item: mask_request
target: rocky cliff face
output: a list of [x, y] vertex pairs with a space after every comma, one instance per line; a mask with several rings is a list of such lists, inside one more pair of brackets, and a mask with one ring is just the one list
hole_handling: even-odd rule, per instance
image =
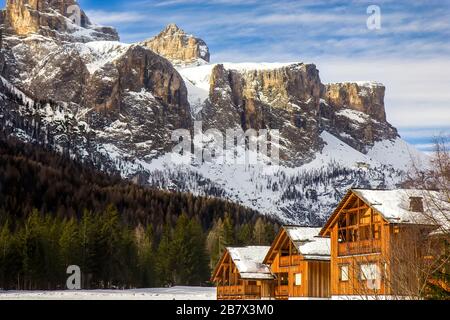
[[282, 138], [280, 152], [281, 159], [286, 163], [299, 165], [312, 160], [314, 153], [319, 150], [322, 143], [319, 138], [319, 130], [317, 118], [322, 87], [318, 71], [314, 65], [297, 64], [276, 69], [256, 70], [228, 70], [222, 65], [215, 66], [212, 71], [210, 81], [210, 98], [202, 112], [202, 118], [207, 128], [216, 128], [224, 132], [227, 128], [241, 127], [245, 130], [250, 129], [279, 129]]
[[[385, 87], [379, 84], [373, 83], [347, 83], [326, 85], [322, 84], [316, 66], [311, 64], [275, 65], [265, 67], [232, 65], [226, 67], [219, 64], [212, 68], [209, 76], [210, 84], [209, 95], [198, 118], [202, 120], [208, 128], [216, 128], [224, 132], [226, 128], [239, 127], [246, 129], [278, 129], [282, 135], [281, 148], [281, 156], [285, 163], [295, 166], [311, 161], [323, 145], [320, 135], [323, 130], [331, 132], [356, 149], [365, 153], [378, 141], [398, 138], [397, 131], [386, 120], [384, 101]], [[189, 82], [189, 74], [185, 80]]]
[[396, 139], [398, 136], [398, 131], [387, 122], [384, 100], [386, 88], [382, 84], [371, 82], [356, 82], [351, 83], [342, 83], [326, 84], [321, 107], [321, 114], [324, 128], [340, 137], [344, 141], [361, 152], [366, 153], [376, 142], [388, 139]]
[[158, 36], [143, 42], [143, 45], [149, 48], [153, 51], [165, 57], [175, 64], [189, 64], [209, 62], [210, 60], [210, 55], [208, 47], [204, 41], [191, 35], [187, 35], [184, 31], [174, 24], [169, 24]]
[[358, 83], [343, 83], [327, 84], [326, 87], [325, 98], [327, 103], [337, 108], [347, 108], [364, 113], [377, 121], [386, 122], [386, 114], [384, 104], [385, 93], [386, 89], [382, 84], [370, 82], [364, 83], [363, 81]]
[[[118, 37], [112, 29], [95, 27], [83, 13], [81, 25], [74, 25], [64, 13], [75, 1], [51, 0], [10, 0], [0, 19], [4, 30], [2, 47], [0, 51], [0, 125], [2, 130], [23, 140], [47, 145], [58, 151], [91, 163], [108, 172], [115, 172], [136, 182], [160, 188], [226, 198], [278, 217], [287, 223], [320, 224], [349, 187], [393, 187], [398, 182], [410, 156], [410, 149], [398, 136], [397, 131], [387, 122], [384, 101], [385, 87], [374, 83], [322, 84], [317, 66], [310, 64], [208, 64], [209, 52], [204, 41], [188, 35], [174, 25], [170, 25], [159, 35], [144, 43], [130, 45], [117, 42]], [[280, 146], [281, 166], [238, 166], [209, 161], [183, 165], [174, 160], [172, 134], [174, 129], [187, 129], [192, 132], [194, 119], [203, 121], [203, 129], [218, 129], [224, 134], [227, 129], [277, 129], [281, 132]]]
[[[0, 15], [0, 24], [3, 24], [7, 32], [21, 36], [26, 36], [32, 34], [39, 34], [61, 40], [69, 41], [74, 40], [85, 42], [95, 40], [120, 40], [115, 29], [108, 27], [102, 27], [96, 26], [91, 23], [86, 15], [79, 7], [76, 0], [7, 0], [6, 7]], [[78, 15], [79, 19], [74, 17]]]
[[[47, 104], [60, 108], [65, 115], [70, 116], [75, 126], [82, 122], [90, 144], [109, 153], [113, 149], [118, 153], [143, 157], [153, 157], [171, 150], [171, 130], [191, 127], [191, 119], [186, 87], [182, 78], [170, 62], [142, 45], [127, 45], [114, 41], [91, 41], [83, 43], [65, 28], [71, 25], [59, 12], [75, 2], [71, 1], [9, 1], [5, 12], [7, 16], [5, 23], [9, 28], [4, 36], [3, 49], [0, 54], [2, 63], [1, 74], [13, 87], [25, 93], [30, 98], [30, 104], [39, 104], [43, 109]], [[84, 33], [91, 34], [91, 25], [87, 17], [83, 20], [86, 28], [80, 27]], [[77, 145], [82, 149], [87, 142], [87, 138]], [[26, 114], [30, 117], [37, 111], [29, 110]], [[50, 31], [59, 35], [54, 38]]]

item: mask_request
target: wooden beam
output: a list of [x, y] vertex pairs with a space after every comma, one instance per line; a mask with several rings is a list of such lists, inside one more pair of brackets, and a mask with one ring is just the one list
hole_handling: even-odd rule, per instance
[[[327, 222], [326, 226], [326, 230], [327, 230], [332, 226], [333, 226], [340, 215], [342, 211], [348, 204], [353, 197], [355, 197], [355, 195], [352, 191], [351, 193], [348, 197], [348, 198], [342, 205], [341, 207], [339, 204], [340, 209], [339, 210], [334, 212], [332, 216], [330, 217], [331, 221]], [[334, 214], [334, 218], [333, 216]]]

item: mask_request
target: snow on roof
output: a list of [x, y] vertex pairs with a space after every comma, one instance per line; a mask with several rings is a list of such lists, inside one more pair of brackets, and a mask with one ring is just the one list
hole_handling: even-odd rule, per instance
[[273, 276], [268, 265], [263, 264], [263, 261], [268, 252], [270, 248], [269, 246], [247, 246], [249, 247], [231, 248], [227, 248], [228, 251], [240, 274], [241, 278], [246, 279], [273, 279]]
[[[439, 224], [445, 228], [449, 228], [450, 208], [450, 204], [449, 199], [445, 199], [445, 195], [437, 191], [410, 189], [382, 190], [353, 189], [354, 193], [370, 206], [380, 213], [386, 220], [392, 223], [404, 223], [432, 225]], [[422, 198], [424, 212], [417, 212], [411, 211], [411, 198]]]
[[330, 239], [324, 238], [319, 237], [319, 233], [321, 228], [297, 227], [291, 226], [284, 227], [284, 228], [297, 249], [300, 253], [303, 256], [307, 259], [326, 260], [330, 259], [331, 250]]

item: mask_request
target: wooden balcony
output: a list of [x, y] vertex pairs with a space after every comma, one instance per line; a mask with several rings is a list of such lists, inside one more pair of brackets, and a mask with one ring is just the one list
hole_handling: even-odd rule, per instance
[[289, 296], [289, 286], [287, 285], [282, 285], [278, 286], [275, 286], [275, 297], [278, 299], [288, 298]]
[[254, 285], [237, 285], [233, 286], [221, 286], [217, 287], [217, 296], [219, 300], [227, 300], [248, 299], [259, 299], [261, 296], [261, 290], [260, 286]]
[[287, 267], [296, 265], [300, 264], [301, 260], [301, 257], [298, 255], [295, 255], [291, 256], [284, 256], [280, 257], [280, 267]]
[[381, 240], [369, 240], [365, 241], [351, 242], [338, 243], [338, 255], [340, 256], [355, 255], [362, 254], [381, 253]]

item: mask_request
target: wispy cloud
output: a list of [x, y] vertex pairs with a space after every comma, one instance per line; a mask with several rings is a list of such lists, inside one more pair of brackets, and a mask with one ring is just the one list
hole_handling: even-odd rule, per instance
[[324, 82], [355, 80], [375, 80], [383, 83], [387, 86], [386, 107], [389, 121], [400, 128], [400, 133], [410, 141], [424, 148], [434, 136], [425, 130], [434, 131], [438, 128], [450, 132], [450, 74], [445, 71], [450, 69], [450, 1], [431, 0], [427, 1], [385, 0], [375, 1], [381, 7], [382, 19], [382, 29], [374, 32], [366, 28], [367, 6], [374, 3], [369, 0], [282, 0], [278, 1], [268, 0], [131, 0], [126, 2], [113, 0], [114, 6], [94, 0], [85, 3], [95, 10], [87, 10], [93, 21], [118, 27], [123, 41], [136, 42], [157, 34], [166, 24], [174, 22], [189, 32], [204, 39], [210, 46], [213, 62], [234, 61], [284, 61], [300, 61], [317, 63]]
[[89, 10], [85, 12], [88, 16], [94, 23], [102, 25], [112, 25], [131, 24], [135, 24], [146, 20], [148, 17], [146, 14], [137, 12], [131, 12], [127, 11], [123, 12], [114, 11], [98, 10]]

